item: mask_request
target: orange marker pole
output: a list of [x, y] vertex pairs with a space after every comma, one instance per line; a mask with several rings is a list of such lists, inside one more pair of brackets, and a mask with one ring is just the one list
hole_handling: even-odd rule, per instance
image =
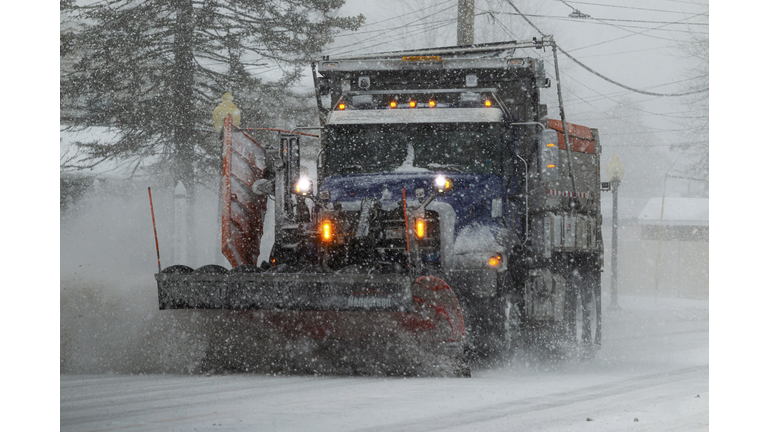
[[148, 186], [148, 191], [151, 211], [153, 227], [156, 245], [157, 256], [158, 272], [161, 272], [161, 267], [159, 250], [159, 246], [156, 229], [155, 219], [152, 200], [151, 192], [151, 188]]

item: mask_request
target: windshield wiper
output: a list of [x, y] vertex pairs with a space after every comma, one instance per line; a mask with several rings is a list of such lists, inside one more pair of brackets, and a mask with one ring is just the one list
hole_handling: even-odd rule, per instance
[[425, 166], [430, 169], [434, 171], [435, 170], [444, 170], [449, 171], [460, 172], [462, 171], [460, 165], [456, 164], [444, 164], [430, 163]]
[[340, 168], [337, 170], [339, 174], [350, 174], [359, 173], [363, 172], [363, 165], [352, 164], [344, 167]]

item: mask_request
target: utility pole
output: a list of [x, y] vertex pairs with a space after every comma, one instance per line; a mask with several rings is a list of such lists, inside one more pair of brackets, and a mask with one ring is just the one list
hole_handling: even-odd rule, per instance
[[457, 34], [457, 45], [461, 46], [474, 44], [474, 18], [475, 0], [458, 0]]

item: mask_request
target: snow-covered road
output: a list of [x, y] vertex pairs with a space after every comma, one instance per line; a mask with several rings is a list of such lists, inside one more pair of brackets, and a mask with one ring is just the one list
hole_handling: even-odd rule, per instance
[[544, 361], [527, 352], [518, 352], [510, 363], [473, 370], [473, 378], [416, 378], [312, 376], [269, 376], [262, 374], [204, 375], [61, 375], [60, 410], [62, 431], [311, 431], [433, 431], [536, 431], [670, 431], [709, 430], [709, 301], [699, 300], [624, 296], [620, 299], [621, 311], [604, 313], [604, 338], [602, 350], [591, 360]]

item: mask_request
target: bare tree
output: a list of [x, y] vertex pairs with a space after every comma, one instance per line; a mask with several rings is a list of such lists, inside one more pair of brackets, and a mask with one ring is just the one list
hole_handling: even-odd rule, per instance
[[685, 98], [690, 113], [684, 123], [688, 131], [686, 137], [687, 141], [675, 147], [692, 155], [692, 159], [687, 168], [687, 173], [691, 178], [703, 181], [705, 185], [705, 191], [708, 191], [709, 175], [709, 64], [709, 39], [708, 35], [692, 37], [691, 41], [681, 44], [681, 49], [692, 61], [692, 65], [688, 70], [689, 80], [688, 89], [699, 92]]

